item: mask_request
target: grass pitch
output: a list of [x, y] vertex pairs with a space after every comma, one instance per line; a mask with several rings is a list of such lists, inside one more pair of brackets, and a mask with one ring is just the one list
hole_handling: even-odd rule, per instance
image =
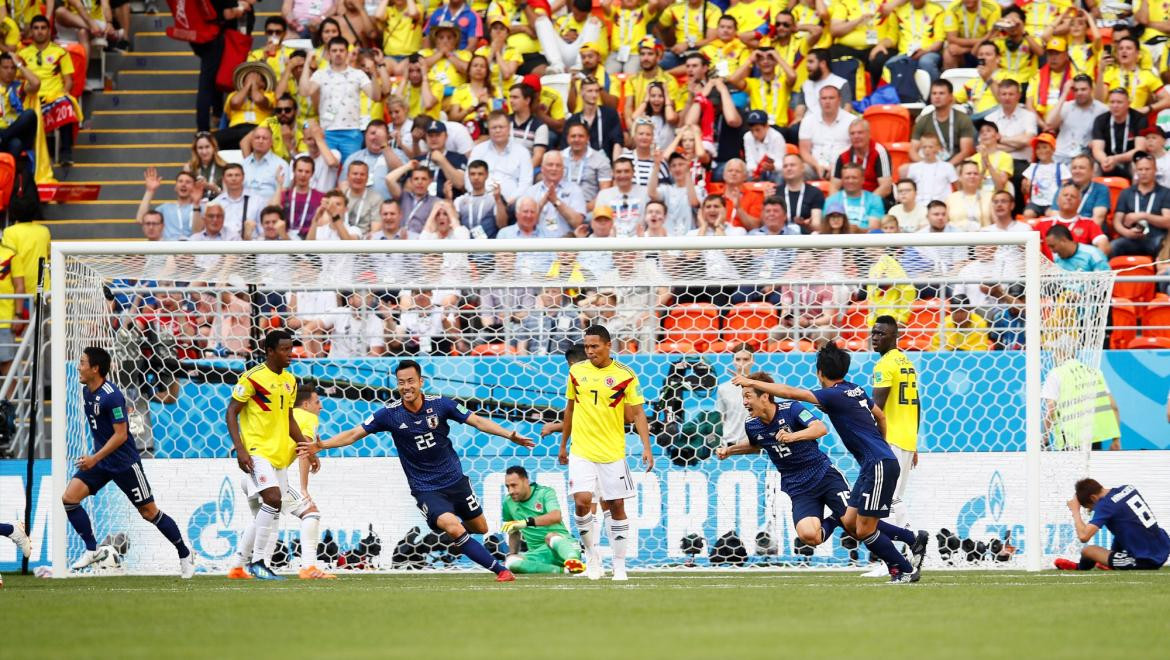
[[0, 649], [6, 658], [356, 658], [536, 658], [604, 660], [630, 658], [932, 658], [1165, 658], [1170, 627], [1170, 572], [1089, 573], [935, 572], [916, 585], [892, 586], [851, 573], [634, 573], [628, 583], [590, 582], [581, 577], [522, 576], [513, 584], [495, 584], [488, 574], [344, 575], [337, 581], [230, 582], [220, 577], [175, 578], [135, 577], [45, 580], [8, 574], [0, 594]]

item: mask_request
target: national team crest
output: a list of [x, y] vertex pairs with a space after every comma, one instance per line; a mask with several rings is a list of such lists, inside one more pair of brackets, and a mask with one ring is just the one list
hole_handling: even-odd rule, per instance
[[605, 381], [605, 383], [607, 387], [611, 387], [613, 386], [615, 381], [612, 377], [607, 377]]
[[436, 429], [439, 425], [439, 420], [437, 416], [428, 416], [426, 421], [429, 428], [432, 429]]
[[534, 509], [539, 512], [543, 512], [543, 504], [539, 502], [538, 502], [534, 505]]

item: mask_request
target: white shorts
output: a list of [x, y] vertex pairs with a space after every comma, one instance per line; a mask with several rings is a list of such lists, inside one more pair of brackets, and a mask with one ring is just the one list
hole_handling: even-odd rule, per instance
[[899, 464], [900, 472], [893, 496], [893, 504], [900, 504], [913, 467], [913, 457], [915, 452], [908, 451], [893, 445], [889, 446]]
[[569, 470], [569, 493], [587, 492], [600, 494], [602, 500], [607, 501], [626, 499], [635, 496], [633, 480], [625, 459], [609, 463], [596, 463], [570, 453], [568, 466]]
[[288, 483], [288, 468], [277, 469], [265, 458], [253, 455], [253, 473], [241, 476], [241, 488], [249, 499], [258, 498], [261, 491], [276, 486], [282, 490], [281, 511], [300, 517], [312, 504], [311, 500], [302, 496], [298, 489], [290, 487]]

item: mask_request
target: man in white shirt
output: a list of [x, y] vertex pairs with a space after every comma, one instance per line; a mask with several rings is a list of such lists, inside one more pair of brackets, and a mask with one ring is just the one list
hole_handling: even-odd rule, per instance
[[364, 148], [352, 153], [342, 166], [342, 172], [348, 172], [349, 164], [356, 161], [365, 162], [369, 168], [368, 179], [370, 186], [383, 200], [390, 197], [385, 180], [386, 173], [402, 164], [403, 159], [388, 146], [389, 135], [386, 123], [379, 119], [374, 119], [367, 125], [364, 134]]
[[246, 141], [250, 146], [250, 152], [242, 163], [244, 174], [244, 193], [258, 200], [270, 200], [276, 190], [277, 175], [282, 176], [285, 183], [291, 182], [291, 171], [287, 162], [277, 156], [272, 150], [272, 134], [267, 125], [260, 125], [252, 131]]
[[749, 175], [752, 180], [776, 182], [780, 180], [779, 173], [781, 163], [786, 152], [785, 142], [780, 132], [769, 125], [767, 114], [760, 110], [753, 110], [747, 113], [746, 123], [750, 129], [743, 136], [745, 158]]
[[[346, 224], [347, 206], [345, 194], [339, 191], [332, 191], [325, 195], [319, 207], [306, 239], [321, 241], [356, 240], [361, 238], [360, 230], [355, 226]], [[326, 254], [321, 256], [321, 282], [349, 282], [353, 279], [354, 254]]]
[[905, 232], [917, 231], [926, 224], [926, 207], [917, 203], [917, 185], [912, 179], [903, 179], [896, 184], [895, 195], [899, 203], [890, 209], [889, 213], [897, 219], [900, 231]]
[[364, 160], [351, 160], [346, 170], [346, 183], [344, 188], [347, 204], [346, 224], [356, 227], [362, 236], [366, 236], [372, 231], [378, 231], [379, 207], [384, 198], [368, 185], [369, 179], [369, 167]]
[[1059, 99], [1049, 110], [1045, 119], [1049, 129], [1056, 132], [1056, 147], [1054, 157], [1054, 161], [1067, 165], [1078, 155], [1089, 153], [1093, 125], [1095, 118], [1108, 110], [1106, 105], [1093, 97], [1093, 79], [1085, 74], [1077, 74], [1067, 84], [1071, 87], [1073, 98], [1071, 104], [1067, 98], [1067, 89], [1062, 89]]
[[559, 236], [569, 233], [585, 221], [585, 200], [579, 187], [572, 183], [564, 181], [564, 162], [562, 154], [558, 151], [548, 151], [543, 154], [541, 161], [541, 180], [530, 186], [523, 192], [523, 196], [535, 199], [541, 203], [541, 222], [547, 233]]
[[612, 168], [608, 157], [590, 146], [590, 137], [587, 126], [579, 120], [570, 119], [566, 124], [566, 141], [569, 146], [561, 151], [568, 180], [580, 187], [586, 202], [586, 209], [592, 211], [597, 193], [602, 189], [612, 185]]
[[345, 297], [346, 304], [336, 309], [325, 321], [324, 328], [331, 331], [329, 358], [349, 358], [376, 357], [385, 354], [384, 327], [382, 321], [368, 304], [368, 294], [354, 292]]
[[[992, 232], [1027, 232], [1032, 231], [1031, 226], [1016, 219], [1013, 211], [1015, 203], [1013, 194], [1006, 191], [997, 191], [992, 198], [992, 223], [981, 228], [981, 231]], [[994, 260], [999, 273], [1014, 269], [1009, 272], [1022, 272], [1024, 255], [1020, 246], [1007, 245], [997, 247]]]
[[[254, 197], [248, 194], [244, 187], [245, 176], [243, 167], [239, 164], [231, 163], [224, 168], [223, 181], [224, 192], [210, 202], [217, 205], [224, 211], [224, 227], [231, 233], [241, 236], [246, 222], [256, 223], [260, 212], [270, 197]], [[197, 216], [193, 221], [193, 228], [202, 228], [203, 219]], [[245, 239], [250, 239], [255, 237], [246, 235]]]
[[856, 116], [842, 109], [840, 91], [834, 86], [825, 86], [820, 89], [819, 96], [820, 114], [806, 117], [801, 123], [799, 131], [800, 154], [806, 165], [807, 172], [812, 179], [828, 179], [832, 172], [832, 167], [839, 155], [850, 148], [849, 127]]
[[[720, 195], [710, 195], [702, 204], [697, 228], [687, 233], [688, 236], [742, 236], [746, 234], [745, 228], [728, 224], [724, 198]], [[726, 252], [715, 250], [702, 250], [702, 256], [705, 261], [707, 278], [733, 280], [738, 279], [740, 275]], [[711, 289], [720, 287], [707, 287]]]
[[618, 158], [613, 165], [614, 186], [599, 192], [596, 201], [596, 205], [605, 205], [612, 209], [614, 213], [615, 236], [627, 237], [636, 235], [637, 227], [643, 216], [646, 204], [650, 200], [644, 187], [634, 185], [634, 162], [627, 158]]
[[[966, 263], [968, 254], [968, 248], [964, 246], [920, 246], [913, 248], [929, 261], [931, 265], [931, 273], [935, 275], [949, 275], [954, 273]], [[948, 210], [946, 204], [940, 201], [933, 201], [928, 205], [927, 214], [928, 225], [918, 230], [918, 233], [955, 233], [963, 231], [975, 231], [974, 227], [962, 228], [948, 222]]]
[[360, 94], [364, 92], [371, 101], [379, 101], [383, 97], [379, 78], [370, 79], [363, 71], [348, 66], [349, 44], [343, 37], [335, 37], [326, 45], [329, 62], [328, 66], [321, 67], [311, 74], [311, 66], [304, 66], [298, 88], [299, 95], [310, 99], [319, 94], [318, 107], [319, 122], [325, 132], [326, 143], [339, 151], [343, 162], [353, 153], [361, 149], [363, 137], [361, 129]]
[[[216, 202], [210, 202], [203, 213], [202, 229], [192, 234], [187, 240], [192, 241], [237, 241], [241, 239], [239, 233], [225, 227], [225, 209]], [[199, 255], [194, 257], [194, 263], [199, 268], [205, 270], [214, 268], [220, 263], [221, 255]]]
[[1000, 144], [1011, 156], [1013, 160], [1012, 182], [1015, 190], [1021, 190], [1021, 176], [1031, 162], [1032, 154], [1032, 141], [1038, 133], [1038, 125], [1036, 115], [1020, 104], [1021, 92], [1019, 83], [1011, 79], [1005, 79], [999, 83], [995, 96], [1001, 105], [986, 116], [986, 120], [992, 122], [998, 127], [1000, 135]]
[[799, 122], [813, 116], [820, 116], [821, 108], [818, 101], [820, 97], [820, 91], [828, 86], [838, 89], [841, 93], [841, 99], [852, 100], [851, 88], [848, 81], [830, 71], [830, 56], [827, 49], [812, 49], [804, 61], [808, 71], [808, 77], [801, 87], [794, 122]]
[[491, 174], [491, 179], [499, 185], [501, 193], [510, 204], [516, 199], [520, 192], [532, 184], [533, 176], [533, 168], [530, 152], [511, 137], [511, 120], [507, 114], [501, 111], [494, 111], [489, 115], [488, 122], [489, 140], [476, 145], [471, 151], [470, 161], [481, 160], [487, 163]]
[[665, 228], [669, 236], [682, 236], [693, 229], [695, 225], [694, 219], [695, 211], [706, 194], [706, 188], [696, 188], [692, 173], [690, 160], [678, 152], [670, 154], [668, 161], [669, 169], [673, 182], [669, 184], [659, 184], [659, 168], [656, 164], [652, 171], [647, 193], [648, 199], [663, 202], [666, 209]]
[[[747, 420], [747, 412], [744, 405], [742, 388], [732, 383], [729, 377], [718, 385], [716, 407], [721, 419], [722, 433], [721, 446], [730, 446], [738, 443], [744, 436], [744, 425]], [[740, 343], [733, 347], [733, 375], [748, 376], [754, 369], [754, 350], [750, 344]]]

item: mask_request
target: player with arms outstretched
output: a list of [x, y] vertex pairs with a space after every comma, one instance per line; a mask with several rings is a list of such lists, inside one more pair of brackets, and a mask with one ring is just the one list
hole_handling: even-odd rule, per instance
[[[599, 490], [603, 501], [607, 503], [612, 518], [609, 534], [613, 556], [613, 580], [627, 581], [625, 561], [629, 528], [623, 500], [635, 495], [633, 480], [626, 462], [625, 421], [629, 413], [643, 445], [642, 461], [648, 472], [654, 467], [647, 419], [642, 406], [644, 402], [637, 377], [631, 369], [611, 357], [611, 340], [608, 330], [599, 324], [586, 328], [584, 342], [588, 360], [571, 365], [568, 381], [561, 442], [558, 461], [569, 466], [569, 486], [575, 502], [575, 520], [583, 546], [587, 553], [587, 574], [590, 579], [601, 579], [602, 569], [597, 547], [598, 535], [591, 509], [594, 490]], [[572, 437], [571, 451], [567, 445]]]
[[[1103, 526], [1115, 536], [1111, 549], [1089, 544], [1082, 548], [1080, 560], [1076, 562], [1062, 558], [1055, 560], [1056, 568], [1064, 570], [1090, 570], [1097, 566], [1108, 569], [1125, 570], [1157, 570], [1165, 563], [1170, 553], [1170, 538], [1165, 530], [1160, 527], [1151, 509], [1137, 489], [1129, 484], [1107, 489], [1094, 479], [1085, 478], [1075, 484], [1075, 497], [1068, 502], [1079, 542], [1088, 543]], [[1094, 514], [1089, 523], [1085, 523], [1080, 510], [1083, 506]]]
[[[283, 330], [272, 330], [263, 339], [265, 362], [244, 372], [234, 386], [226, 414], [227, 427], [234, 446], [239, 467], [247, 476], [243, 481], [248, 498], [259, 498], [259, 503], [251, 528], [245, 535], [239, 552], [246, 557], [248, 552], [247, 538], [252, 538], [250, 560], [246, 566], [246, 573], [255, 579], [284, 580], [268, 566], [269, 541], [279, 528], [279, 516], [283, 505], [282, 494], [289, 498], [288, 507], [291, 513], [299, 518], [307, 514], [313, 502], [300, 498], [299, 492], [288, 487], [287, 469], [297, 455], [296, 446], [305, 442], [300, 430], [293, 417], [293, 409], [298, 388], [296, 378], [288, 370], [291, 360], [293, 343], [291, 334]], [[239, 566], [229, 573], [229, 578], [243, 577]], [[311, 457], [311, 470], [320, 468], [316, 457]]]
[[[743, 387], [743, 403], [750, 417], [744, 425], [745, 440], [733, 445], [716, 448], [715, 455], [722, 460], [734, 455], [758, 453], [762, 448], [781, 475], [781, 489], [791, 499], [792, 517], [798, 537], [809, 546], [816, 546], [828, 540], [847, 510], [849, 487], [844, 477], [820, 448], [816, 440], [828, 434], [827, 426], [798, 401], [774, 401], [771, 394], [753, 387]], [[919, 564], [926, 553], [929, 536], [924, 532], [917, 536], [908, 531], [879, 520], [877, 526], [881, 532], [912, 542], [912, 548]], [[748, 376], [753, 382], [773, 384], [775, 380], [767, 373], [757, 372]], [[826, 508], [831, 512], [829, 516], [823, 515]]]
[[[860, 464], [859, 475], [851, 490], [847, 508], [840, 522], [850, 535], [862, 541], [871, 552], [887, 564], [893, 585], [919, 580], [921, 561], [916, 554], [914, 565], [896, 549], [890, 537], [878, 530], [878, 522], [889, 514], [899, 470], [898, 463], [885, 441], [882, 429], [885, 414], [869, 398], [863, 388], [845, 380], [850, 364], [850, 355], [830, 342], [818, 351], [816, 367], [821, 389], [809, 390], [780, 384], [760, 382], [743, 376], [736, 376], [733, 383], [781, 398], [809, 403], [819, 406], [828, 416], [846, 448]], [[907, 530], [908, 543], [916, 544], [924, 532], [914, 535]]]
[[[525, 468], [517, 465], [508, 467], [505, 473], [505, 486], [508, 496], [502, 507], [502, 531], [507, 534], [510, 553], [506, 560], [507, 567], [515, 573], [581, 573], [584, 569], [580, 548], [565, 526], [557, 495], [552, 488], [531, 482]], [[527, 551], [521, 552], [521, 538], [527, 547]]]
[[157, 508], [127, 421], [127, 405], [122, 392], [107, 378], [111, 365], [111, 356], [105, 349], [90, 346], [84, 349], [78, 365], [79, 379], [83, 386], [83, 406], [96, 452], [78, 458], [76, 464], [79, 469], [66, 487], [62, 500], [69, 521], [87, 548], [72, 568], [78, 570], [105, 559], [106, 547], [98, 549], [90, 520], [80, 503], [87, 497], [98, 492], [111, 480], [121, 489], [143, 518], [153, 524], [176, 548], [180, 561], [181, 577], [190, 579], [195, 572], [194, 560], [174, 520]]
[[461, 465], [449, 436], [449, 421], [466, 424], [483, 432], [505, 438], [519, 445], [531, 448], [535, 443], [513, 431], [509, 431], [491, 420], [471, 413], [462, 405], [444, 396], [424, 395], [421, 368], [414, 360], [403, 360], [396, 365], [397, 388], [400, 399], [377, 411], [361, 424], [324, 441], [304, 442], [299, 451], [306, 456], [324, 449], [348, 446], [372, 433], [390, 432], [413, 497], [432, 531], [447, 533], [453, 541], [452, 546], [473, 561], [496, 574], [499, 582], [514, 581], [513, 573], [493, 558], [480, 542], [470, 537], [469, 533], [484, 534], [488, 531], [487, 521]]
[[[921, 416], [918, 393], [917, 371], [914, 365], [898, 347], [899, 328], [896, 319], [888, 315], [878, 316], [869, 334], [872, 349], [881, 356], [874, 367], [872, 392], [874, 403], [886, 414], [885, 439], [899, 464], [899, 474], [891, 505], [890, 518], [897, 527], [907, 527], [907, 510], [903, 498], [911, 473], [918, 463], [917, 442]], [[887, 573], [879, 563], [866, 577], [882, 577]]]

